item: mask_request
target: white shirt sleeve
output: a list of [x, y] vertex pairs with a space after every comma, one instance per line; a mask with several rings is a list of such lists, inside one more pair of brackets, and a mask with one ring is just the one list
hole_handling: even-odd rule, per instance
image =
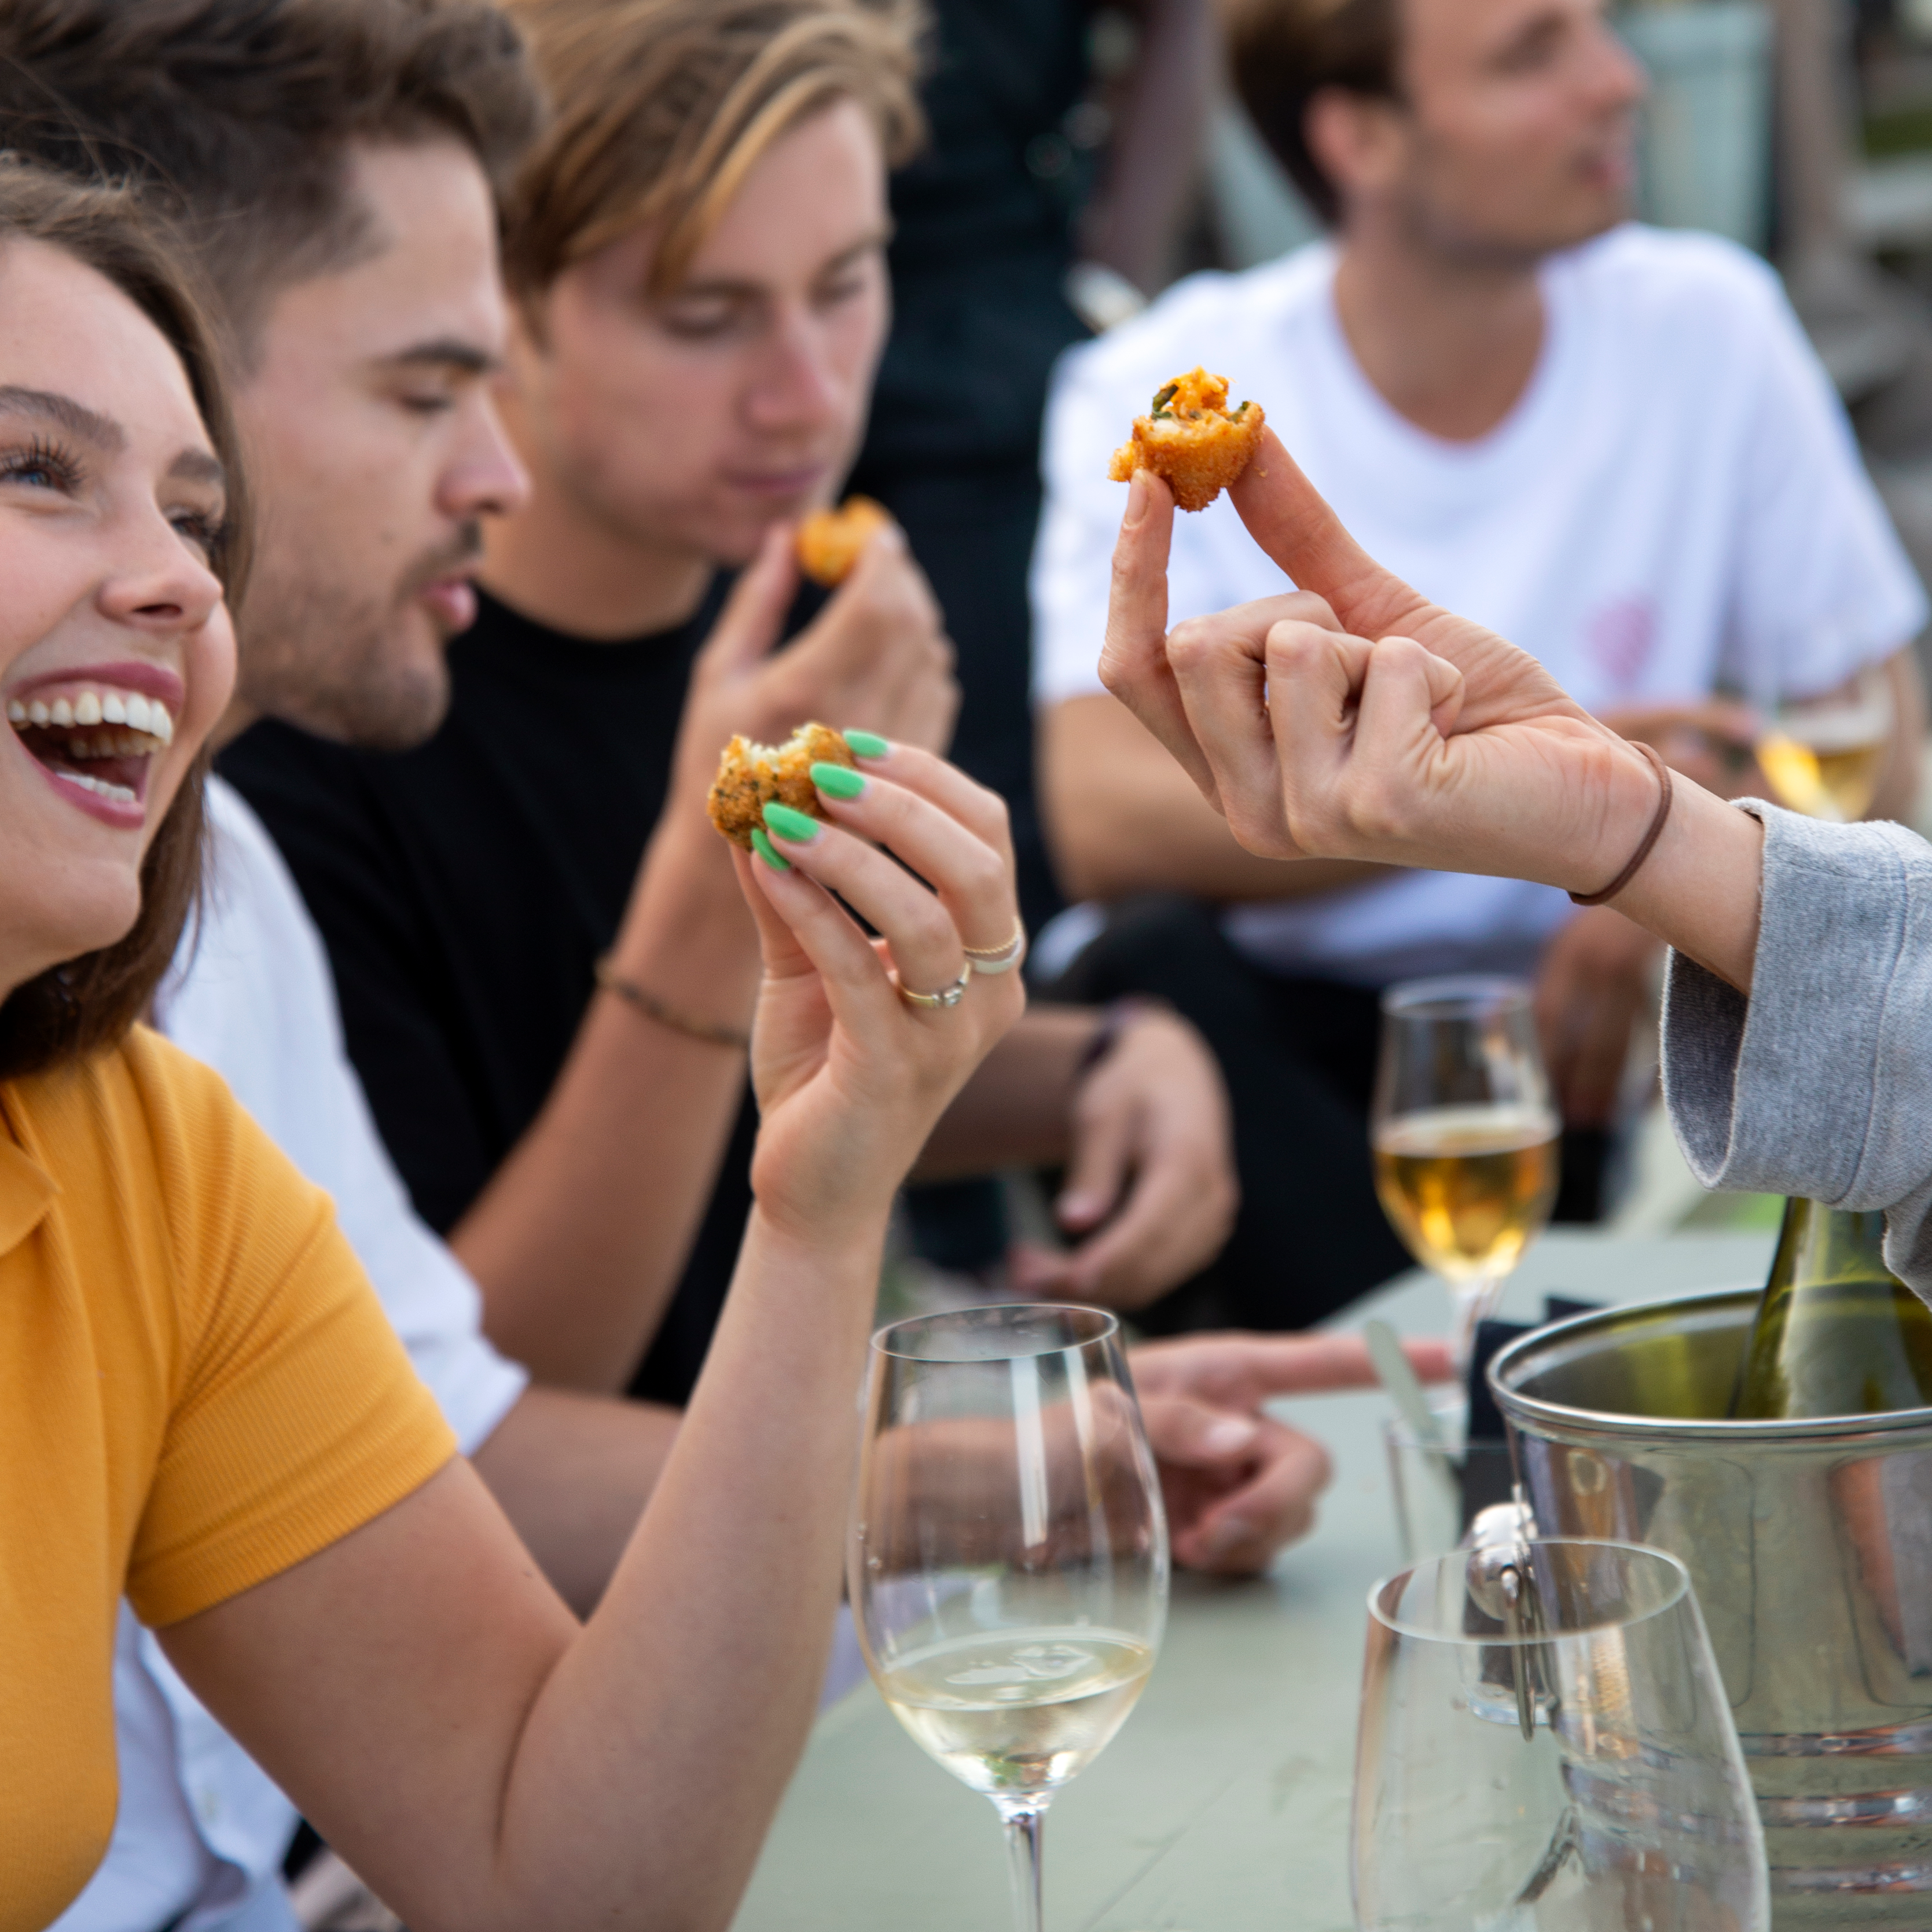
[[1891, 656], [1916, 638], [1928, 621], [1927, 597], [1863, 464], [1837, 392], [1770, 272], [1761, 270], [1760, 307], [1744, 351], [1756, 360], [1758, 393], [1739, 482], [1736, 576], [1719, 660], [1722, 676], [1754, 700], [1815, 694], [1840, 683], [1864, 665]]
[[240, 1100], [306, 1176], [332, 1194], [340, 1223], [423, 1379], [434, 1394], [467, 1454], [490, 1434], [527, 1385], [527, 1372], [499, 1354], [482, 1334], [481, 1294], [449, 1250], [417, 1216], [380, 1136], [344, 1046], [332, 976], [322, 942], [272, 841], [241, 796], [217, 778], [208, 787], [212, 856], [202, 910], [156, 1004], [159, 1024], [172, 1040], [221, 1072]]
[[1038, 709], [1103, 690], [1097, 671], [1108, 601], [1112, 557], [1125, 499], [1125, 488], [1109, 480], [1106, 472], [1110, 451], [1124, 438], [1137, 406], [1123, 408], [1123, 383], [1109, 382], [1095, 358], [1099, 344], [1071, 350], [1060, 360], [1050, 392], [1042, 436], [1043, 508], [1029, 577], [1034, 624], [1034, 698]]

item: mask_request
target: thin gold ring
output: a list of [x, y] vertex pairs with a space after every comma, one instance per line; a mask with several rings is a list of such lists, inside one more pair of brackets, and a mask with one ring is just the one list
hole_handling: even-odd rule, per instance
[[1017, 922], [1012, 938], [1000, 946], [991, 949], [964, 948], [969, 971], [986, 976], [994, 976], [1012, 970], [1021, 963], [1025, 955], [1028, 936], [1023, 922]]
[[900, 998], [909, 1005], [922, 1009], [952, 1008], [960, 1004], [970, 982], [974, 969], [969, 962], [962, 970], [956, 982], [934, 992], [923, 992], [909, 988], [894, 975], [894, 982]]

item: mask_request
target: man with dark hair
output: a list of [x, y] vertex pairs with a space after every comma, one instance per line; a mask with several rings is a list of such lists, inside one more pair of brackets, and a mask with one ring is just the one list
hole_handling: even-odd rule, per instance
[[[1155, 1310], [1155, 1322], [1206, 1313], [1264, 1327], [1314, 1318], [1402, 1263], [1370, 1182], [1366, 1127], [1381, 988], [1400, 979], [1477, 970], [1532, 977], [1574, 1184], [1596, 1179], [1634, 1018], [1648, 1003], [1655, 946], [1618, 913], [1517, 883], [1328, 862], [1284, 866], [1244, 853], [1178, 767], [1101, 687], [1097, 672], [1122, 491], [1106, 481], [1108, 454], [1159, 385], [1201, 362], [1260, 402], [1298, 460], [1368, 548], [1421, 590], [1534, 650], [1579, 700], [1705, 781], [1736, 790], [1749, 767], [1749, 722], [1712, 696], [1727, 687], [1751, 699], [1824, 693], [1874, 666], [1892, 686], [1897, 718], [1874, 812], [1907, 811], [1919, 760], [1922, 703], [1910, 643], [1926, 618], [1925, 600], [1861, 468], [1841, 410], [1772, 274], [1730, 243], [1628, 223], [1639, 72], [1592, 0], [1240, 0], [1231, 17], [1232, 70], [1257, 124], [1334, 230], [1331, 238], [1244, 274], [1197, 276], [1062, 365], [1046, 436], [1048, 503], [1033, 568], [1044, 808], [1066, 883], [1086, 898], [1133, 901], [1073, 968], [1072, 995], [1163, 993], [1208, 1034], [1230, 1081], [1244, 1202], [1234, 1238], [1188, 1309]], [[1285, 589], [1224, 502], [1178, 521], [1169, 581], [1173, 620]]]

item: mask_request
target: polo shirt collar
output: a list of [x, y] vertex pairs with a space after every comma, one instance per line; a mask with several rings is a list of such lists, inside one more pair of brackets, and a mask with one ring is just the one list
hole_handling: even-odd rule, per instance
[[58, 1191], [57, 1184], [30, 1156], [10, 1140], [0, 1139], [0, 1256], [12, 1251], [32, 1233], [46, 1214]]

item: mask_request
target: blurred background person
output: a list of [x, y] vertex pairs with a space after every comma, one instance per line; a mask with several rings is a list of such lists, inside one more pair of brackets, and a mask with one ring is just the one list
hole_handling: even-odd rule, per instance
[[[1895, 722], [1873, 812], [1909, 812], [1922, 749], [1923, 702], [1911, 644], [1926, 618], [1924, 597], [1861, 466], [1840, 405], [1768, 270], [1732, 244], [1628, 224], [1640, 74], [1592, 0], [1240, 0], [1230, 20], [1232, 74], [1256, 122], [1333, 237], [1245, 274], [1196, 277], [1063, 364], [1046, 432], [1047, 503], [1034, 571], [1044, 796], [1054, 848], [1071, 892], [1126, 904], [1067, 982], [1083, 998], [1155, 991], [1195, 1018], [1217, 1050], [1233, 1096], [1244, 1201], [1234, 1237], [1210, 1276], [1151, 1319], [1300, 1324], [1404, 1264], [1372, 1191], [1366, 1132], [1381, 986], [1421, 974], [1484, 969], [1534, 977], [1541, 1031], [1564, 1117], [1569, 1214], [1591, 1217], [1632, 1022], [1649, 1001], [1655, 943], [1607, 908], [1579, 913], [1548, 887], [1339, 862], [1281, 866], [1248, 854], [1095, 674], [1120, 490], [1104, 481], [1108, 452], [1160, 382], [1202, 362], [1263, 403], [1286, 443], [1369, 547], [1408, 579], [1536, 652], [1580, 700], [1705, 781], [1735, 792], [1752, 778], [1750, 722], [1714, 693], [1820, 693], [1876, 664], [1890, 686]], [[1223, 503], [1180, 520], [1170, 584], [1174, 620], [1286, 587]]]

